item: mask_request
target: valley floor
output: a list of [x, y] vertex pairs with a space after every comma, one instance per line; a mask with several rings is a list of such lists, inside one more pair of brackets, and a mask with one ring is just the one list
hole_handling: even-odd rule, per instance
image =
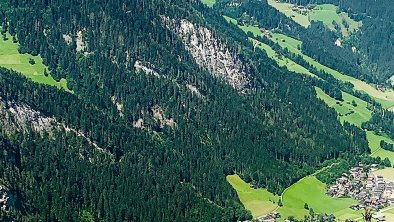
[[[292, 215], [300, 219], [308, 214], [308, 210], [304, 209], [305, 202], [318, 213], [332, 213], [340, 219], [355, 219], [361, 217], [363, 211], [357, 211], [350, 209], [351, 205], [358, 201], [350, 198], [332, 198], [326, 194], [326, 185], [313, 176], [309, 176], [302, 179], [285, 190], [281, 197], [283, 206], [276, 210], [280, 213], [282, 219]], [[373, 86], [355, 78], [343, 74], [333, 69], [323, 65], [305, 54], [300, 50], [302, 42], [295, 39], [279, 33], [270, 33], [270, 40], [280, 45], [281, 48], [286, 48], [293, 53], [300, 56], [311, 65], [330, 74], [337, 79], [344, 82], [349, 82], [353, 84], [355, 89], [368, 94], [383, 106], [383, 108], [388, 108], [394, 106], [394, 91], [382, 91], [377, 89]], [[332, 98], [321, 90], [320, 88], [316, 88], [316, 95], [321, 99], [329, 106], [335, 109], [338, 114], [338, 118], [342, 123], [346, 121], [361, 128], [361, 124], [370, 120], [372, 113], [368, 108], [369, 104], [363, 100], [348, 93], [342, 92], [344, 101], [338, 101]], [[269, 57], [278, 63], [278, 65], [296, 73], [309, 75], [318, 78], [306, 68], [285, 57], [281, 56], [268, 45], [251, 38], [249, 38], [253, 45], [265, 51]], [[391, 162], [394, 162], [394, 153], [380, 148], [380, 141], [383, 140], [394, 145], [394, 141], [385, 136], [377, 135], [375, 132], [367, 131], [367, 138], [371, 151], [371, 157], [389, 158]], [[241, 190], [233, 185], [235, 183], [229, 181], [233, 186], [237, 191], [240, 198], [246, 209], [250, 210], [255, 218], [273, 208], [272, 204], [264, 209], [258, 209], [266, 205], [251, 206], [250, 199], [245, 198], [245, 193]], [[245, 32], [252, 32], [255, 36], [264, 35], [258, 27], [250, 26], [237, 26]], [[260, 201], [269, 201], [266, 194], [258, 197], [254, 196], [254, 198], [261, 198]], [[237, 25], [237, 21], [232, 18], [224, 16], [227, 21]], [[381, 171], [381, 173], [387, 176], [391, 173], [390, 169]], [[249, 193], [254, 193], [253, 189], [248, 186]], [[241, 183], [242, 179], [237, 176], [237, 181]]]

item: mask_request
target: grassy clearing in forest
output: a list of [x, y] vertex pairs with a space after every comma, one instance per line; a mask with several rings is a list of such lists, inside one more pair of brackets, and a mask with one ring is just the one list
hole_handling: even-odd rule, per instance
[[[361, 128], [361, 124], [368, 121], [371, 117], [371, 111], [367, 109], [368, 104], [364, 101], [347, 93], [343, 93], [344, 102], [337, 101], [326, 94], [319, 88], [315, 87], [316, 91], [318, 97], [324, 101], [327, 105], [333, 108], [337, 111], [339, 118], [342, 123], [346, 121], [357, 126]], [[371, 131], [366, 131], [369, 146], [371, 150], [371, 156], [375, 157], [379, 157], [383, 159], [388, 158], [394, 164], [394, 152], [389, 151], [382, 149], [380, 145], [380, 141], [383, 140], [388, 143], [394, 144], [393, 140], [386, 136], [378, 135]], [[353, 99], [357, 105], [355, 108], [352, 104]], [[349, 114], [352, 109], [354, 113]]]
[[371, 118], [372, 112], [368, 108], [368, 103], [348, 93], [342, 92], [342, 96], [344, 101], [339, 101], [334, 99], [322, 91], [320, 88], [317, 87], [315, 88], [318, 98], [322, 99], [328, 106], [333, 108], [337, 111], [339, 118], [342, 123], [345, 121], [360, 127], [363, 122], [367, 122]]
[[300, 74], [304, 74], [312, 76], [317, 77], [307, 69], [300, 65], [296, 63], [292, 60], [288, 58], [278, 54], [268, 45], [251, 38], [249, 38], [250, 41], [259, 48], [266, 52], [268, 56], [272, 59], [277, 62], [277, 64], [281, 67], [285, 67], [290, 71], [295, 72]]
[[[304, 67], [296, 63], [290, 59], [286, 57], [279, 55], [276, 51], [272, 49], [272, 47], [255, 39], [251, 38], [248, 39], [257, 47], [265, 51], [270, 58], [277, 62], [280, 67], [285, 67], [290, 71], [302, 74], [304, 74], [316, 77], [318, 76], [316, 76]], [[252, 32], [255, 36], [263, 35], [258, 27], [250, 26], [241, 26], [237, 26], [246, 33], [248, 32]], [[224, 17], [227, 21], [237, 25], [237, 21], [235, 19], [225, 16]]]
[[257, 189], [251, 188], [249, 184], [245, 182], [237, 175], [227, 175], [227, 180], [237, 192], [238, 196], [245, 208], [245, 209], [250, 210], [254, 218], [264, 215], [271, 212], [276, 209], [278, 205], [277, 205], [279, 198], [278, 196], [271, 193], [266, 190], [261, 188]]
[[[49, 85], [64, 89], [68, 91], [67, 85], [67, 81], [65, 79], [61, 79], [58, 83], [49, 73], [47, 67], [43, 64], [43, 60], [39, 55], [35, 56], [26, 53], [21, 55], [18, 50], [19, 44], [13, 42], [12, 37], [8, 32], [7, 34], [8, 40], [4, 41], [2, 37], [0, 40], [0, 66], [9, 69], [16, 71], [21, 73], [35, 82]], [[43, 75], [46, 70], [48, 72], [48, 76]]]
[[369, 146], [371, 149], [371, 156], [375, 157], [379, 157], [383, 159], [386, 158], [388, 158], [392, 164], [393, 162], [394, 164], [394, 152], [389, 151], [381, 148], [380, 143], [382, 140], [388, 143], [393, 144], [394, 144], [394, 141], [388, 137], [387, 136], [377, 135], [376, 133], [369, 131], [367, 131], [367, 137], [369, 145]]
[[337, 24], [340, 28], [343, 37], [347, 37], [351, 33], [357, 31], [361, 26], [363, 22], [358, 22], [350, 18], [347, 13], [343, 12], [338, 12], [338, 7], [332, 4], [326, 4], [318, 5], [312, 10], [307, 10], [303, 12], [298, 12], [297, 6], [293, 4], [282, 2], [275, 0], [268, 0], [268, 4], [275, 8], [282, 13], [300, 25], [305, 27], [309, 27], [312, 21], [321, 21], [331, 30], [335, 31], [335, 27], [333, 23]]
[[324, 71], [330, 74], [337, 79], [345, 82], [349, 82], [353, 84], [355, 89], [368, 94], [378, 102], [385, 108], [388, 108], [394, 106], [394, 90], [390, 90], [384, 91], [379, 90], [374, 86], [350, 76], [345, 75], [333, 69], [321, 64], [312, 58], [302, 53], [302, 52], [299, 46], [303, 43], [298, 40], [285, 35], [284, 34], [274, 33], [271, 40], [279, 44], [283, 48], [287, 48], [291, 52], [297, 55], [302, 56], [304, 60], [315, 67], [316, 69]]
[[201, 0], [202, 2], [203, 3], [210, 7], [211, 7], [215, 4], [216, 0]]
[[306, 15], [301, 14], [292, 10], [292, 9], [294, 5], [289, 3], [282, 3], [275, 0], [268, 0], [268, 4], [275, 8], [279, 11], [284, 14], [288, 17], [293, 19], [294, 21], [302, 26], [307, 27], [311, 24], [310, 23], [308, 16]]
[[291, 186], [284, 192], [282, 200], [283, 206], [277, 211], [281, 213], [282, 221], [290, 216], [294, 216], [299, 219], [303, 219], [305, 215], [306, 215], [310, 212], [304, 208], [305, 203], [317, 213], [332, 213], [341, 219], [357, 218], [361, 216], [361, 211], [355, 211], [349, 208], [353, 204], [357, 203], [357, 201], [353, 199], [349, 198], [335, 198], [331, 197], [326, 194], [326, 185], [313, 176], [308, 176], [299, 181]]

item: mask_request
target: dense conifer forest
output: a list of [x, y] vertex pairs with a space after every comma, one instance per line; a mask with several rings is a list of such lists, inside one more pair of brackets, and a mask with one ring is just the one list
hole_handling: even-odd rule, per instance
[[[5, 101], [7, 111], [15, 104], [23, 105], [40, 112], [43, 117], [53, 118], [56, 124], [49, 129], [37, 130], [27, 125], [16, 131], [16, 123], [5, 119], [0, 120], [0, 183], [9, 190], [13, 200], [8, 213], [0, 215], [0, 220], [31, 221], [240, 221], [253, 217], [244, 208], [225, 177], [236, 172], [247, 182], [277, 194], [299, 179], [314, 172], [327, 160], [341, 158], [356, 162], [357, 156], [370, 152], [364, 131], [350, 124], [340, 124], [336, 113], [316, 97], [314, 86], [318, 86], [334, 98], [342, 100], [341, 90], [352, 92], [352, 86], [338, 82], [327, 74], [316, 70], [316, 75], [327, 77], [325, 81], [299, 75], [280, 67], [261, 50], [254, 50], [245, 33], [225, 21], [217, 12], [221, 11], [237, 19], [245, 10], [252, 13], [264, 27], [275, 28], [280, 22], [284, 26], [288, 24], [296, 28], [282, 30], [304, 41], [303, 50], [325, 64], [336, 64], [337, 68], [359, 78], [374, 79], [364, 70], [360, 70], [357, 57], [345, 49], [335, 57], [330, 43], [336, 36], [330, 36], [319, 22], [306, 30], [267, 6], [265, 1], [247, 1], [241, 8], [229, 9], [219, 2], [213, 10], [194, 0], [136, 0], [132, 1], [112, 0], [91, 1], [87, 0], [13, 0], [2, 4], [2, 30], [11, 34], [20, 45], [20, 52], [41, 56], [51, 75], [57, 80], [65, 78], [72, 93], [49, 86], [34, 83], [16, 72], [0, 68], [0, 102]], [[186, 19], [199, 27], [205, 27], [245, 64], [251, 80], [248, 93], [241, 93], [197, 63], [183, 41], [165, 21], [173, 21], [176, 25]], [[167, 119], [173, 119], [174, 124], [163, 124], [155, 118], [155, 107], [160, 107]], [[373, 116], [367, 127], [374, 127], [373, 123], [380, 121], [385, 115]], [[384, 125], [383, 131], [391, 136], [394, 131], [389, 125]], [[141, 63], [148, 65], [153, 71], [135, 68]], [[199, 97], [189, 89], [190, 84], [198, 89]], [[136, 127], [139, 119], [144, 119], [144, 126]], [[302, 58], [283, 51], [301, 62]], [[312, 47], [318, 41], [325, 43]]]

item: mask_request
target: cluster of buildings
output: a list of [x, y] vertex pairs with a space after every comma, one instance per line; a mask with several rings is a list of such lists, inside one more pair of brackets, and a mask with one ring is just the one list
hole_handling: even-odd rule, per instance
[[280, 214], [277, 212], [273, 212], [271, 213], [258, 218], [257, 220], [259, 221], [268, 222], [275, 222], [276, 220], [276, 219], [280, 218]]
[[[370, 174], [364, 170], [363, 166], [358, 167], [354, 167], [349, 170], [349, 173], [344, 173], [341, 177], [336, 180], [336, 184], [330, 187], [327, 192], [330, 196], [337, 197], [351, 197], [357, 199], [359, 203], [351, 206], [352, 209], [358, 210], [367, 207], [369, 207], [377, 210], [383, 208], [389, 204], [394, 205], [394, 182], [385, 181], [383, 177]], [[376, 165], [371, 165], [372, 170], [376, 168]]]
[[306, 6], [301, 6], [303, 5], [295, 6], [292, 8], [292, 11], [297, 12], [302, 14], [306, 14], [314, 9], [315, 9], [316, 5], [314, 4], [309, 4]]

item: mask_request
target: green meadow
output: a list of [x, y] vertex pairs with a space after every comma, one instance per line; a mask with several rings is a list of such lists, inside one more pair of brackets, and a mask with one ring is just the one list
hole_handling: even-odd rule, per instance
[[[355, 21], [349, 17], [347, 13], [341, 12], [337, 12], [337, 6], [331, 4], [327, 4], [317, 5], [313, 10], [303, 13], [304, 14], [291, 10], [296, 6], [293, 4], [287, 3], [274, 0], [268, 0], [268, 3], [282, 13], [293, 20], [300, 25], [307, 28], [311, 23], [311, 21], [319, 21], [323, 22], [326, 26], [332, 30], [336, 30], [333, 24], [334, 21], [339, 26], [341, 30], [342, 36], [347, 37], [351, 33], [357, 30], [361, 27], [362, 23]], [[343, 24], [348, 24], [348, 29], [347, 27]]]
[[394, 152], [388, 151], [381, 148], [380, 143], [382, 140], [388, 143], [394, 144], [394, 141], [388, 137], [380, 135], [377, 135], [375, 132], [367, 131], [367, 137], [369, 145], [369, 146], [371, 149], [371, 156], [375, 157], [379, 157], [383, 159], [385, 158], [389, 158], [390, 162], [393, 163], [394, 163]]
[[272, 59], [277, 62], [277, 64], [281, 67], [285, 67], [290, 71], [295, 72], [300, 74], [304, 74], [312, 76], [317, 77], [307, 69], [304, 67], [296, 63], [290, 59], [281, 55], [277, 54], [275, 50], [274, 50], [268, 45], [251, 38], [249, 38], [250, 41], [259, 48], [266, 52], [268, 56]]
[[262, 188], [257, 189], [251, 188], [250, 184], [245, 182], [237, 175], [227, 175], [227, 180], [237, 192], [239, 198], [243, 204], [245, 208], [251, 212], [254, 218], [267, 214], [273, 211], [277, 208], [278, 204], [279, 197], [269, 192], [265, 189], [260, 189]]
[[[373, 174], [377, 175], [382, 176], [386, 179], [394, 182], [394, 168], [385, 168], [385, 169], [374, 171]], [[394, 213], [394, 210], [391, 211]]]
[[201, 0], [202, 2], [203, 3], [210, 7], [211, 7], [215, 4], [216, 0]]
[[[268, 56], [272, 59], [277, 62], [277, 64], [281, 67], [285, 67], [290, 71], [295, 72], [300, 74], [304, 74], [316, 77], [318, 77], [312, 73], [307, 69], [288, 58], [278, 54], [275, 50], [272, 49], [272, 47], [255, 39], [251, 38], [248, 39], [256, 46], [266, 52]], [[238, 25], [238, 27], [246, 33], [251, 31], [254, 35], [259, 36], [257, 35], [262, 35], [262, 33], [258, 27], [252, 26], [242, 26]], [[235, 19], [225, 16], [224, 17], [227, 21], [237, 25], [237, 21]]]
[[310, 21], [307, 15], [303, 15], [299, 13], [293, 11], [292, 9], [294, 5], [289, 3], [285, 3], [279, 2], [275, 0], [268, 0], [268, 4], [275, 8], [279, 11], [284, 14], [288, 17], [293, 19], [294, 21], [302, 26], [307, 27], [310, 25]]
[[[322, 99], [328, 106], [333, 108], [338, 112], [339, 118], [342, 123], [345, 121], [360, 127], [363, 122], [367, 122], [371, 118], [372, 112], [368, 108], [368, 103], [348, 93], [342, 92], [342, 96], [344, 101], [339, 101], [332, 98], [322, 91], [320, 88], [317, 87], [315, 88], [318, 98]], [[356, 106], [352, 104], [354, 100]]]
[[304, 60], [315, 67], [319, 70], [322, 70], [330, 74], [337, 79], [346, 82], [352, 83], [357, 90], [364, 92], [371, 96], [385, 108], [388, 108], [394, 106], [394, 90], [390, 90], [384, 91], [379, 90], [374, 86], [369, 84], [350, 76], [345, 75], [333, 69], [321, 64], [312, 58], [302, 53], [302, 52], [298, 46], [302, 44], [302, 42], [296, 39], [290, 37], [283, 34], [278, 33], [274, 33], [271, 40], [279, 44], [283, 48], [287, 48], [291, 52], [296, 54], [302, 56]]
[[[19, 72], [29, 78], [33, 81], [41, 84], [45, 84], [65, 89], [65, 90], [70, 91], [67, 87], [67, 81], [64, 79], [62, 79], [58, 82], [49, 74], [48, 69], [43, 63], [42, 59], [39, 55], [35, 56], [26, 53], [21, 55], [18, 50], [20, 44], [12, 42], [12, 37], [8, 32], [7, 34], [8, 40], [4, 41], [2, 37], [0, 40], [0, 66], [9, 69]], [[29, 63], [30, 59], [34, 60], [34, 64]], [[48, 72], [48, 76], [43, 75], [46, 70]]]
[[325, 4], [321, 5], [316, 6], [316, 8], [309, 13], [310, 20], [315, 21], [321, 21], [326, 24], [330, 24], [335, 21], [335, 22], [339, 23], [340, 22], [339, 17], [337, 13], [337, 8], [335, 5], [329, 4]]
[[[282, 195], [282, 199], [283, 207], [278, 208], [282, 221], [289, 216], [294, 216], [300, 220], [309, 212], [303, 207], [306, 202], [316, 213], [332, 213], [337, 216], [340, 220], [361, 218], [362, 211], [355, 211], [349, 208], [358, 201], [350, 198], [333, 198], [325, 194], [326, 190], [326, 185], [313, 176], [309, 176], [302, 179], [288, 188]], [[286, 48], [290, 51], [301, 56], [310, 64], [320, 70], [323, 70], [332, 75], [339, 80], [349, 82], [353, 84], [357, 90], [367, 93], [386, 108], [394, 106], [394, 91], [389, 91], [385, 92], [378, 90], [373, 86], [323, 65], [305, 54], [300, 50], [302, 43], [301, 41], [279, 33], [273, 33], [271, 40], [279, 44], [282, 48]], [[367, 122], [371, 117], [372, 113], [368, 108], [368, 103], [348, 93], [342, 92], [343, 101], [338, 101], [330, 97], [319, 88], [315, 87], [316, 95], [321, 99], [330, 107], [334, 108], [338, 114], [339, 120], [343, 123], [345, 121], [360, 127], [363, 122]], [[271, 212], [277, 208], [269, 201], [272, 195], [263, 189], [253, 189], [236, 175], [227, 176], [227, 179], [237, 191], [239, 197], [245, 208], [251, 211], [254, 217]], [[252, 38], [248, 38], [253, 44], [266, 52], [268, 56], [278, 63], [279, 66], [285, 66], [291, 71], [314, 76], [310, 71], [291, 60], [280, 55], [268, 45], [260, 42]], [[380, 141], [383, 140], [394, 144], [394, 142], [386, 137], [376, 135], [372, 132], [367, 132], [367, 138], [372, 152], [371, 156], [387, 157], [394, 163], [394, 152], [383, 150], [380, 146]], [[251, 32], [255, 35], [263, 35], [258, 27], [250, 26], [237, 26], [245, 32]], [[330, 21], [332, 14], [325, 12], [317, 16], [323, 16], [315, 19]], [[226, 21], [237, 24], [236, 20], [225, 16]], [[260, 206], [264, 206], [266, 210], [262, 211]], [[260, 195], [255, 190], [262, 190]], [[263, 201], [260, 203], [255, 201]]]
[[357, 201], [353, 199], [349, 198], [335, 198], [331, 197], [326, 194], [326, 185], [313, 176], [309, 176], [302, 179], [288, 188], [283, 194], [282, 199], [283, 206], [277, 211], [280, 213], [283, 220], [289, 217], [289, 216], [293, 216], [299, 219], [303, 219], [304, 215], [308, 215], [308, 210], [304, 209], [304, 204], [307, 203], [310, 208], [313, 208], [314, 212], [319, 213], [332, 213], [340, 219], [357, 218], [361, 216], [361, 211], [355, 211], [349, 208], [353, 204], [357, 203]]

